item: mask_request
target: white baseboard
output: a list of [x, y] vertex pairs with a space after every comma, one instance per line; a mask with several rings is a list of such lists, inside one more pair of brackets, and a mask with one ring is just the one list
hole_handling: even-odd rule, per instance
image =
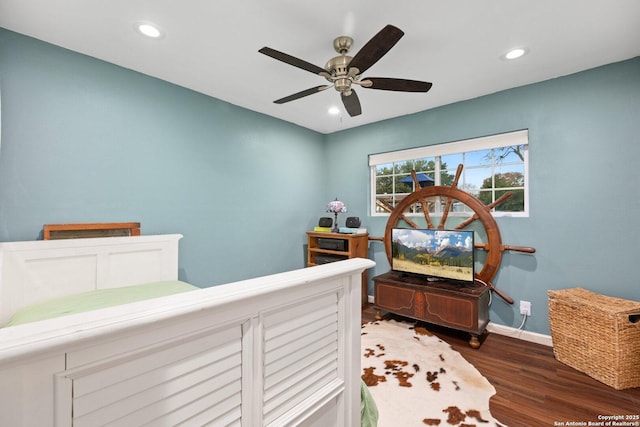
[[547, 346], [552, 347], [552, 341], [551, 336], [519, 329], [503, 325], [495, 324], [491, 322], [486, 327], [489, 332], [514, 338]]
[[[552, 341], [551, 336], [519, 329], [503, 325], [495, 324], [490, 321], [486, 328], [489, 332], [514, 338], [547, 346], [552, 347]], [[368, 301], [370, 304], [374, 304], [374, 296], [368, 294]]]

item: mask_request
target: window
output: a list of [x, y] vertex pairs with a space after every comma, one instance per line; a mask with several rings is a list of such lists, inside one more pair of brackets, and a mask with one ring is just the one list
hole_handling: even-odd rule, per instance
[[[402, 199], [415, 190], [411, 172], [415, 170], [421, 187], [432, 185], [452, 186], [458, 165], [462, 163], [463, 169], [456, 187], [476, 196], [486, 205], [493, 203], [506, 193], [511, 192], [511, 197], [491, 210], [494, 216], [528, 216], [528, 130], [508, 133], [473, 139], [411, 149], [370, 155], [369, 162], [371, 173], [371, 215], [387, 215]], [[442, 202], [428, 201], [429, 211], [437, 215], [442, 209]], [[465, 205], [454, 201], [451, 214], [468, 210]], [[421, 213], [421, 206], [417, 205], [411, 208], [411, 213]]]

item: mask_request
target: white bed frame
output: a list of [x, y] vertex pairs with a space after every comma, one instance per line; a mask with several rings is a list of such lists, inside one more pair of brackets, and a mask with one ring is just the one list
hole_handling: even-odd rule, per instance
[[[360, 422], [360, 273], [376, 264], [364, 258], [344, 261], [64, 317], [0, 329], [0, 426], [130, 426], [150, 424], [155, 426], [196, 425], [356, 427]], [[179, 235], [166, 235], [0, 243], [0, 318], [4, 322], [18, 307], [41, 299], [98, 288], [177, 279]]]

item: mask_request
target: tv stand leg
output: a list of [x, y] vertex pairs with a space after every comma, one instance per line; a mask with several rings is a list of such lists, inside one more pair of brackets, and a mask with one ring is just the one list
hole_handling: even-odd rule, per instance
[[376, 321], [380, 321], [383, 320], [383, 317], [381, 309], [376, 308], [375, 311], [375, 319]]
[[478, 349], [479, 348], [481, 344], [478, 338], [478, 335], [474, 334], [471, 334], [471, 337], [469, 341], [469, 346], [474, 349]]

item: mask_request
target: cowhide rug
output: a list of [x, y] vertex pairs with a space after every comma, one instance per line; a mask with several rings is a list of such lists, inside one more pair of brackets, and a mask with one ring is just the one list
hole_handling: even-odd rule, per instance
[[394, 320], [384, 320], [363, 324], [362, 329], [362, 355], [361, 359], [362, 377], [375, 401], [379, 412], [378, 427], [447, 426], [504, 426], [493, 418], [489, 410], [489, 399], [495, 392], [494, 387], [468, 362], [448, 344], [430, 333], [423, 327], [417, 327], [412, 323], [399, 322]]

